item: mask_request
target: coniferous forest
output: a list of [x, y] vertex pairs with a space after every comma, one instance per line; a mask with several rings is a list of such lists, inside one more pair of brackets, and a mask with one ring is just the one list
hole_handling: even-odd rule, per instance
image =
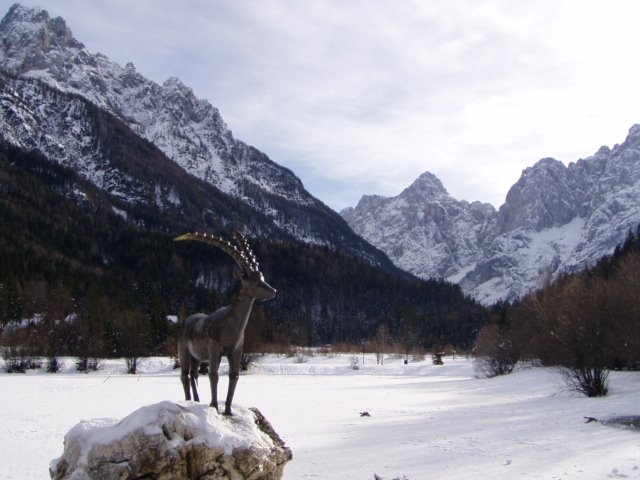
[[[166, 318], [171, 315], [182, 317], [197, 311], [211, 311], [229, 301], [236, 288], [233, 259], [214, 247], [192, 242], [173, 242], [173, 237], [194, 229], [192, 220], [155, 208], [127, 203], [97, 188], [72, 171], [35, 153], [0, 143], [0, 318], [6, 342], [27, 347], [32, 355], [75, 355], [79, 357], [134, 356], [171, 353], [177, 326]], [[421, 281], [401, 272], [382, 269], [364, 261], [326, 247], [310, 245], [283, 238], [269, 239], [252, 237], [250, 230], [246, 232], [268, 282], [278, 290], [278, 296], [270, 302], [255, 305], [246, 334], [246, 348], [258, 350], [265, 344], [319, 345], [344, 342], [357, 344], [372, 339], [382, 327], [388, 332], [389, 340], [410, 347], [469, 347], [489, 316], [486, 309], [463, 295], [459, 288], [442, 281]], [[211, 233], [230, 238], [233, 229], [244, 225], [212, 223], [205, 227]], [[235, 208], [221, 192], [217, 201], [231, 219]]]

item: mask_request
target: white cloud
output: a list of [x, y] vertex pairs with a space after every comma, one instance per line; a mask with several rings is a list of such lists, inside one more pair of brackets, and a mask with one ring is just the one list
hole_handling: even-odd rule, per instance
[[[355, 204], [362, 194], [396, 195], [427, 169], [439, 176], [450, 193], [460, 199], [489, 201], [498, 207], [523, 168], [548, 155], [568, 163], [595, 152], [600, 145], [622, 141], [629, 127], [640, 120], [640, 70], [635, 59], [640, 32], [636, 27], [640, 4], [634, 0], [610, 2], [590, 0], [534, 0], [530, 2], [451, 0], [441, 2], [373, 0], [299, 2], [292, 0], [233, 1], [105, 0], [100, 2], [28, 0], [24, 4], [39, 5], [65, 18], [77, 37], [93, 51], [100, 51], [121, 63], [133, 61], [140, 72], [158, 82], [175, 75], [218, 108], [237, 137], [257, 147], [299, 175], [313, 194], [338, 209]], [[0, 0], [5, 12], [13, 1]]]

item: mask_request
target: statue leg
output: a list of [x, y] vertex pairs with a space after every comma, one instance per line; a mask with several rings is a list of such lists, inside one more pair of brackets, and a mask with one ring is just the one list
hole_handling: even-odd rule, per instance
[[193, 392], [193, 397], [194, 401], [199, 402], [199, 397], [197, 388], [199, 372], [198, 371], [200, 363], [195, 357], [191, 356], [190, 363], [190, 382], [191, 388]]
[[218, 377], [218, 371], [221, 358], [221, 354], [219, 349], [214, 349], [210, 349], [209, 364], [209, 375], [211, 391], [211, 401], [210, 406], [214, 408], [218, 411], [217, 391]]
[[181, 372], [181, 380], [185, 396], [185, 400], [191, 400], [190, 384], [190, 380], [189, 376], [191, 363], [191, 356], [188, 351], [184, 349], [181, 342], [179, 345], [179, 357]]
[[239, 377], [242, 354], [242, 347], [241, 347], [234, 351], [227, 357], [229, 362], [229, 382], [224, 414], [229, 416], [233, 416], [233, 412], [231, 408], [232, 402]]

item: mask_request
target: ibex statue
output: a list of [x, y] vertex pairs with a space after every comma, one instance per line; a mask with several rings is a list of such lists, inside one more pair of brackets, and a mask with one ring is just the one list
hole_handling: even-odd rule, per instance
[[224, 414], [233, 415], [231, 407], [236, 386], [238, 381], [244, 340], [244, 333], [254, 301], [262, 301], [274, 298], [277, 292], [265, 281], [255, 257], [243, 235], [238, 232], [233, 233], [238, 247], [218, 237], [195, 232], [179, 236], [175, 240], [196, 240], [216, 246], [231, 256], [240, 268], [239, 276], [242, 284], [241, 289], [232, 300], [231, 304], [220, 308], [211, 314], [197, 313], [190, 316], [183, 323], [178, 346], [178, 350], [181, 367], [181, 378], [186, 400], [191, 400], [190, 387], [193, 392], [193, 400], [199, 401], [197, 389], [198, 368], [201, 362], [208, 362], [212, 399], [210, 405], [218, 411], [217, 392], [218, 370], [222, 354], [227, 357], [229, 364], [229, 382]]

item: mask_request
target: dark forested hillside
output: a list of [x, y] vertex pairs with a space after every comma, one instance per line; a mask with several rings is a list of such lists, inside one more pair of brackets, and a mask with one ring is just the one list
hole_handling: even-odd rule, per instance
[[[209, 245], [172, 242], [174, 236], [190, 228], [181, 216], [171, 210], [128, 203], [95, 187], [74, 172], [37, 154], [0, 142], [0, 319], [4, 327], [10, 322], [41, 315], [34, 348], [79, 354], [87, 350], [106, 355], [125, 355], [133, 342], [146, 353], [162, 351], [172, 328], [165, 316], [213, 309], [229, 298], [234, 289], [233, 260]], [[257, 239], [247, 232], [268, 281], [279, 290], [277, 298], [254, 309], [249, 334], [266, 342], [290, 342], [303, 345], [359, 341], [373, 337], [380, 325], [386, 325], [392, 339], [422, 346], [450, 344], [463, 348], [469, 344], [485, 320], [485, 309], [464, 297], [458, 287], [435, 281], [425, 282], [389, 272], [326, 247], [305, 245], [283, 237], [270, 240]], [[209, 216], [227, 221], [203, 221], [208, 231], [225, 236], [247, 224], [234, 221], [245, 216], [221, 194], [211, 207], [226, 214]], [[184, 173], [178, 169], [170, 180], [175, 184]], [[201, 194], [211, 194], [203, 182]], [[182, 196], [183, 208], [188, 197]]]

